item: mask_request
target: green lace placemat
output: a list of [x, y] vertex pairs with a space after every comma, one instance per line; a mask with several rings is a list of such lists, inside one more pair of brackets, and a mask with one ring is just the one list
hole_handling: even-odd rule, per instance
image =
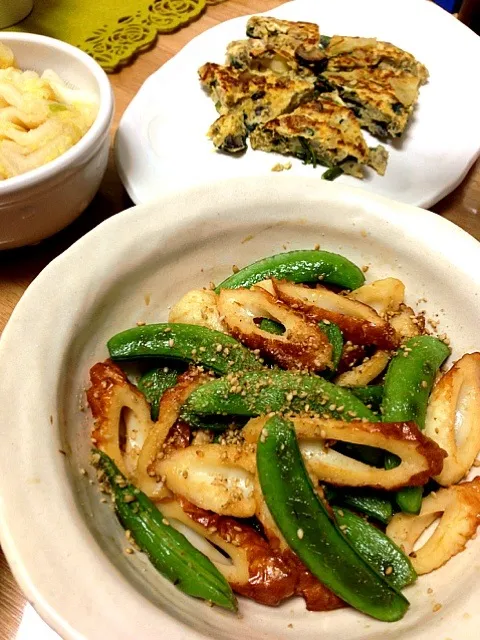
[[172, 32], [198, 18], [208, 4], [217, 4], [225, 0], [34, 0], [34, 7], [29, 16], [9, 30], [30, 32], [50, 36], [77, 46], [88, 53], [108, 72], [113, 72], [130, 61], [135, 55], [151, 47], [159, 34]]

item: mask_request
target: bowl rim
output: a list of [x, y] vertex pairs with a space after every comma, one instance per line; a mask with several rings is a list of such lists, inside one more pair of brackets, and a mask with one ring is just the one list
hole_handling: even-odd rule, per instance
[[[434, 238], [449, 260], [453, 253], [454, 237], [458, 238], [462, 251], [455, 255], [455, 264], [465, 266], [472, 256], [480, 256], [480, 243], [463, 229], [437, 214], [366, 192], [356, 187], [320, 182], [315, 178], [271, 175], [267, 180], [263, 177], [249, 179], [239, 178], [196, 187], [177, 193], [169, 193], [154, 201], [134, 207], [103, 222], [84, 236], [49, 264], [32, 283], [16, 307], [4, 331], [0, 345], [0, 362], [7, 362], [9, 349], [25, 337], [21, 330], [33, 309], [38, 309], [45, 287], [50, 290], [61, 275], [67, 273], [69, 264], [83, 258], [87, 250], [101, 246], [107, 234], [118, 239], [113, 245], [105, 248], [105, 253], [110, 252], [109, 260], [125, 255], [133, 243], [132, 224], [143, 238], [155, 228], [161, 233], [166, 231], [168, 237], [192, 222], [206, 217], [204, 212], [197, 216], [190, 203], [207, 198], [209, 203], [223, 199], [227, 203], [234, 189], [247, 185], [243, 192], [253, 208], [252, 195], [281, 192], [286, 199], [299, 194], [308, 201], [318, 193], [326, 193], [326, 201], [337, 198], [348, 206], [369, 204], [373, 220], [381, 218], [395, 227], [402, 226], [411, 234], [425, 232], [427, 238]], [[5, 474], [0, 475], [0, 539], [16, 579], [37, 611], [62, 637], [77, 640], [84, 637], [75, 626], [75, 622], [65, 617], [60, 608], [52, 608], [47, 586], [48, 580], [44, 575], [42, 585], [32, 578], [29, 568], [34, 564], [34, 553], [30, 551], [30, 559], [19, 549], [13, 531], [16, 527], [12, 521], [19, 515], [6, 513], [7, 495], [13, 500], [12, 481]], [[163, 633], [177, 631], [171, 638], [205, 639], [204, 635], [171, 618], [168, 613], [157, 608], [143, 597], [129, 582], [116, 587], [133, 607], [143, 600], [146, 617], [152, 619], [152, 608], [163, 616]], [[91, 555], [95, 556], [98, 569], [108, 585], [120, 575], [107, 557], [91, 546], [82, 560], [87, 566], [91, 561]], [[71, 519], [70, 527], [75, 530], [75, 542], [86, 548], [86, 532], [78, 525], [85, 524], [77, 506], [74, 512], [68, 514]], [[58, 427], [51, 427], [49, 453], [58, 471], [60, 463], [54, 457]], [[158, 211], [183, 205], [182, 215], [161, 220]], [[0, 389], [0, 434], [8, 422], [1, 419], [7, 417], [1, 398], [5, 392]], [[99, 611], [104, 607], [96, 607], [97, 621], [106, 623], [107, 616]], [[5, 462], [8, 451], [0, 448], [0, 461]], [[480, 275], [472, 273], [474, 279], [480, 291]], [[66, 488], [55, 487], [65, 498]], [[291, 220], [298, 220], [299, 213], [291, 213]], [[119, 242], [119, 232], [124, 229], [124, 240]], [[28, 491], [37, 492], [37, 485], [31, 485]], [[67, 502], [61, 506], [72, 509], [72, 502]], [[425, 640], [427, 636], [419, 634], [418, 638]], [[55, 477], [59, 486], [61, 478]], [[92, 273], [99, 273], [94, 266]], [[100, 262], [106, 259], [100, 254]], [[16, 491], [22, 491], [19, 483]], [[63, 601], [65, 593], [58, 598]]]
[[112, 87], [106, 73], [98, 63], [89, 55], [80, 49], [63, 41], [47, 36], [29, 33], [9, 32], [1, 32], [0, 37], [0, 42], [5, 42], [8, 46], [8, 42], [35, 43], [51, 48], [76, 59], [86, 67], [98, 83], [99, 91], [99, 108], [96, 118], [88, 131], [76, 144], [58, 157], [46, 164], [0, 182], [0, 198], [10, 195], [20, 195], [25, 190], [41, 182], [45, 181], [67, 169], [84, 156], [92, 153], [102, 141], [105, 134], [109, 129], [114, 111], [114, 99]]

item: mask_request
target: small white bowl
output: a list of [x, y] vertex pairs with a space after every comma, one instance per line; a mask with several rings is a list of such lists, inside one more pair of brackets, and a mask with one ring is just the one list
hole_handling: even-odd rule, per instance
[[[89, 367], [108, 356], [106, 341], [114, 334], [139, 322], [161, 322], [168, 317], [168, 308], [188, 290], [223, 280], [235, 264], [241, 266], [277, 252], [321, 245], [322, 249], [339, 252], [360, 265], [369, 265], [367, 280], [395, 276], [405, 281], [407, 302], [415, 307], [418, 300], [431, 318], [438, 312], [439, 332], [447, 332], [452, 342], [452, 361], [467, 352], [479, 350], [480, 282], [480, 244], [460, 228], [437, 215], [352, 188], [317, 179], [280, 175], [206, 185], [170, 195], [114, 216], [80, 239], [41, 273], [18, 304], [0, 340], [0, 534], [2, 546], [18, 582], [39, 613], [65, 640], [159, 640], [328, 640], [385, 640], [478, 639], [480, 618], [480, 535], [445, 566], [405, 590], [412, 607], [402, 621], [394, 624], [377, 622], [351, 609], [322, 613], [307, 612], [303, 600], [294, 598], [273, 609], [241, 598], [239, 618], [183, 594], [156, 572], [143, 554], [126, 555], [126, 537], [110, 506], [103, 503], [88, 462], [92, 417], [84, 407]], [[443, 605], [436, 614], [435, 603]]]
[[93, 92], [99, 99], [99, 112], [92, 126], [77, 144], [56, 159], [36, 169], [0, 182], [0, 250], [36, 243], [52, 235], [72, 222], [90, 203], [98, 189], [107, 165], [110, 139], [109, 132], [114, 110], [114, 100], [110, 83], [104, 71], [90, 56], [73, 46], [52, 38], [32, 33], [0, 33], [0, 41], [12, 49], [19, 67], [26, 70], [33, 70], [40, 73], [47, 69], [52, 69], [71, 86]]

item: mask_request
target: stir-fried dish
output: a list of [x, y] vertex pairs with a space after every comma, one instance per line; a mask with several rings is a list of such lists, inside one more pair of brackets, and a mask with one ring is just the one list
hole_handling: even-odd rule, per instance
[[[476, 531], [480, 516], [480, 480], [468, 478], [480, 449], [480, 353], [466, 354], [445, 372], [445, 362], [451, 353], [447, 338], [428, 333], [424, 315], [406, 305], [404, 283], [392, 277], [366, 283], [363, 271], [343, 256], [315, 249], [292, 251], [266, 258], [238, 270], [220, 284], [187, 292], [170, 310], [169, 322], [136, 326], [114, 336], [108, 341], [109, 359], [92, 366], [87, 397], [94, 418], [92, 458], [102, 490], [112, 495], [116, 512], [127, 533], [126, 553], [145, 552], [155, 567], [185, 593], [231, 610], [237, 609], [235, 593], [272, 607], [293, 596], [302, 596], [309, 611], [324, 611], [349, 606], [382, 621], [402, 619], [410, 604], [401, 591], [423, 574], [436, 570], [464, 548]], [[417, 549], [419, 537], [437, 520], [438, 527]], [[130, 373], [133, 361], [142, 375]]]
[[95, 95], [89, 92], [69, 87], [53, 70], [46, 70], [40, 75], [34, 71], [18, 69], [12, 50], [0, 42], [0, 180], [7, 179], [39, 167], [59, 157], [79, 141], [92, 126], [98, 111], [98, 101]]
[[388, 153], [384, 146], [369, 147], [362, 134], [362, 128], [383, 141], [397, 138], [403, 135], [418, 98], [420, 86], [428, 80], [428, 71], [413, 55], [390, 43], [371, 38], [336, 35], [330, 36], [321, 35], [318, 25], [305, 22], [295, 22], [260, 16], [251, 16], [246, 25], [247, 39], [234, 41], [227, 46], [225, 65], [207, 62], [198, 71], [201, 84], [214, 102], [219, 116], [207, 132], [216, 149], [227, 154], [237, 154], [246, 151], [248, 137], [252, 149], [298, 157], [306, 164], [327, 166], [322, 178], [330, 180], [344, 173], [360, 178], [364, 177], [365, 167], [370, 167], [380, 175], [386, 172]]

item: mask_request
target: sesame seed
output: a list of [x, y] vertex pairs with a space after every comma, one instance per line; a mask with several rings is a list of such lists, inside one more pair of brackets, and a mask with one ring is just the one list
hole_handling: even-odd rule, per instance
[[133, 549], [129, 547], [130, 548], [126, 548], [125, 551], [126, 554], [130, 555], [134, 553], [134, 550]]
[[387, 576], [392, 574], [393, 572], [393, 567], [391, 566], [387, 566], [389, 567], [386, 567], [385, 571], [385, 575], [387, 575]]
[[329, 320], [325, 319], [323, 321], [324, 324], [328, 325], [332, 324], [331, 323]]
[[170, 523], [169, 522], [166, 518], [163, 518], [162, 521], [163, 524], [167, 526], [169, 526]]
[[304, 533], [303, 529], [299, 528], [297, 531], [297, 536], [299, 539], [303, 539], [304, 535]]
[[318, 243], [314, 245], [314, 250], [318, 251], [320, 248], [320, 243], [319, 245]]
[[223, 348], [222, 344], [218, 343], [216, 346], [216, 352], [218, 353], [222, 352]]
[[168, 342], [168, 346], [171, 348], [173, 348], [175, 343], [174, 342], [173, 338], [170, 338]]
[[438, 612], [442, 607], [443, 606], [439, 603], [436, 603], [432, 608], [432, 612]]
[[320, 432], [320, 437], [323, 439], [325, 439], [327, 435], [326, 431], [323, 428]]
[[338, 514], [341, 518], [342, 517], [344, 516], [344, 512], [342, 510], [338, 510]]
[[427, 388], [428, 384], [426, 380], [422, 380], [421, 384], [422, 388]]

